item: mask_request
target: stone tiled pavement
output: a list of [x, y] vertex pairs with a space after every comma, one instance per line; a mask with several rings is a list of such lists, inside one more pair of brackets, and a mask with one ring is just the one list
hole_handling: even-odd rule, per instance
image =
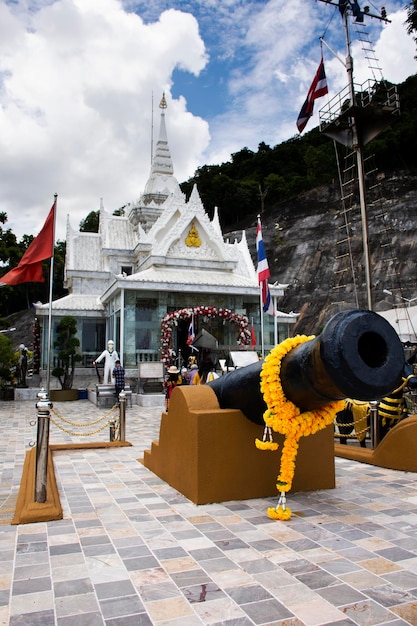
[[[59, 521], [13, 526], [7, 521], [19, 488], [25, 452], [36, 437], [36, 410], [33, 402], [1, 402], [0, 407], [0, 514], [0, 624], [14, 626], [141, 626], [150, 625], [195, 626], [203, 624], [233, 626], [266, 625], [298, 626], [333, 625], [417, 625], [417, 474], [376, 468], [344, 459], [336, 459], [336, 489], [288, 496], [294, 517], [288, 522], [270, 521], [266, 514], [267, 507], [277, 503], [271, 498], [196, 506], [136, 461], [158, 436], [161, 408], [127, 408], [127, 437], [133, 447], [110, 449], [66, 450], [54, 452], [54, 464], [65, 518]], [[95, 421], [105, 413], [86, 400], [54, 405], [57, 414], [74, 423], [88, 423], [87, 431], [97, 431], [102, 423]], [[52, 415], [68, 432], [51, 424], [50, 443], [86, 440], [73, 435], [80, 429]], [[108, 438], [108, 427], [90, 437], [95, 441]]]

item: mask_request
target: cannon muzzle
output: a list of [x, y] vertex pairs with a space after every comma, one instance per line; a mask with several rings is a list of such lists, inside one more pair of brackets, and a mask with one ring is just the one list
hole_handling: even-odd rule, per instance
[[[375, 400], [387, 395], [400, 384], [405, 360], [404, 353], [400, 340], [392, 326], [382, 317], [372, 311], [354, 309], [336, 313], [326, 325], [321, 334], [291, 350], [283, 359], [281, 365], [281, 382], [285, 396], [304, 412], [347, 397], [365, 401]], [[233, 371], [209, 383], [217, 397], [221, 408], [239, 408], [249, 420], [258, 424], [263, 424], [263, 414], [266, 408], [260, 388], [260, 376], [262, 361]]]

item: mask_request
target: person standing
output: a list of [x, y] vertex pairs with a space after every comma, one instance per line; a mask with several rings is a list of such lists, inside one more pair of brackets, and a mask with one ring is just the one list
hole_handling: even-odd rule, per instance
[[184, 385], [189, 385], [189, 375], [188, 371], [186, 367], [182, 367], [181, 370], [181, 377], [182, 381], [181, 384]]
[[189, 381], [188, 381], [190, 385], [195, 384], [193, 383], [194, 379], [194, 378], [198, 372], [198, 365], [194, 363], [191, 366], [189, 374]]
[[207, 378], [206, 382], [210, 382], [218, 378], [219, 378], [219, 376], [216, 372], [213, 365], [207, 376]]
[[117, 359], [112, 373], [115, 384], [115, 393], [118, 401], [119, 399], [119, 395], [121, 391], [125, 389], [125, 371], [119, 359]]
[[180, 370], [174, 365], [168, 368], [167, 373], [167, 377], [164, 384], [165, 388], [166, 411], [168, 411], [169, 404], [172, 393], [175, 387], [182, 384], [182, 379], [180, 374]]

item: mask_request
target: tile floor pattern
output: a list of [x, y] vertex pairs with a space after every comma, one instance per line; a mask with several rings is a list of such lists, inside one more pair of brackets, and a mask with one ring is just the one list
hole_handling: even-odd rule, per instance
[[[388, 470], [336, 458], [337, 489], [289, 495], [293, 516], [289, 522], [271, 521], [266, 514], [267, 507], [277, 503], [271, 498], [196, 506], [136, 461], [158, 436], [161, 408], [127, 408], [127, 439], [134, 445], [126, 448], [55, 451], [54, 462], [64, 515], [61, 521], [13, 526], [3, 520], [0, 530], [0, 624], [14, 626], [147, 626], [196, 626], [201, 624], [219, 626], [279, 625], [283, 626], [348, 625], [417, 625], [417, 474]], [[0, 407], [0, 504], [6, 512], [19, 488], [25, 451], [36, 436], [36, 410], [33, 402], [1, 402]], [[91, 424], [104, 413], [86, 400], [55, 405], [56, 411], [72, 422]], [[50, 443], [73, 441], [75, 437], [51, 424]], [[93, 441], [109, 438], [107, 429], [93, 436]]]

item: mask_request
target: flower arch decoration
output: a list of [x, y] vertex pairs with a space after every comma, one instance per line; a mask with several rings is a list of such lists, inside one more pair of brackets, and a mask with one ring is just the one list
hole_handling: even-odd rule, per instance
[[178, 321], [191, 318], [194, 316], [203, 316], [215, 318], [216, 317], [233, 322], [238, 328], [238, 333], [237, 344], [243, 346], [249, 345], [251, 334], [248, 325], [248, 319], [245, 315], [234, 313], [230, 310], [226, 308], [218, 308], [210, 306], [199, 306], [197, 307], [191, 307], [178, 310], [168, 313], [163, 317], [161, 324], [161, 359], [165, 364], [169, 363], [172, 353], [172, 331], [174, 326], [178, 325]]

